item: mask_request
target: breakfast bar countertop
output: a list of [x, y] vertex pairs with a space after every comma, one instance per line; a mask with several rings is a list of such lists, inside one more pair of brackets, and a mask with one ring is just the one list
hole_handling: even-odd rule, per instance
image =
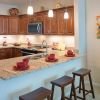
[[[44, 57], [37, 59], [33, 59], [32, 56], [27, 56], [12, 58], [8, 59], [0, 60], [0, 78], [6, 80], [4, 79], [9, 79], [15, 77], [25, 74], [35, 71], [40, 70], [44, 68], [48, 68], [53, 66], [52, 65], [66, 62], [79, 58], [79, 55], [77, 55], [74, 57], [68, 57], [64, 56], [65, 51], [52, 50], [48, 53], [55, 53], [55, 54], [58, 59], [58, 61], [56, 62], [47, 62], [45, 61], [45, 57]], [[29, 63], [29, 69], [24, 71], [18, 71], [14, 70], [14, 68], [12, 67], [16, 66], [16, 63], [21, 61], [25, 58], [26, 58], [29, 57], [30, 58]]]

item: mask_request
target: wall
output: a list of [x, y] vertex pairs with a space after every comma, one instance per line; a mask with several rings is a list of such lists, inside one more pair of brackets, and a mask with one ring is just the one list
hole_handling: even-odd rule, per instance
[[2, 4], [0, 2], [0, 15], [8, 15], [9, 13], [9, 9], [14, 7], [18, 7], [14, 5]]
[[87, 9], [86, 11], [87, 17], [86, 15], [87, 19], [87, 22], [86, 20], [87, 24], [87, 61], [88, 67], [92, 69], [93, 80], [100, 86], [100, 42], [99, 44], [100, 40], [100, 39], [97, 39], [96, 36], [96, 16], [97, 16], [99, 15], [100, 17], [100, 0], [86, 0], [87, 5]]
[[[51, 9], [57, 8], [56, 7], [56, 5], [58, 1], [60, 1], [63, 8], [63, 6], [66, 6], [73, 5], [74, 4], [74, 0], [40, 0], [36, 1], [38, 0], [33, 0], [32, 3], [32, 4], [34, 8], [34, 12], [40, 11], [41, 10], [41, 6], [45, 6], [44, 7], [46, 10]], [[27, 13], [27, 9], [28, 3], [26, 5], [20, 6], [19, 7], [21, 11], [21, 12], [26, 14]]]
[[[75, 40], [73, 36], [52, 36], [54, 35], [50, 36], [46, 36], [38, 35], [40, 36], [34, 35], [25, 35], [27, 36], [23, 35], [6, 35], [8, 36], [1, 35], [0, 38], [0, 44], [2, 44], [4, 40], [6, 40], [8, 44], [15, 43], [15, 42], [22, 43], [27, 43], [27, 39], [29, 39], [29, 41], [33, 44], [41, 44], [43, 40], [46, 40], [48, 44], [52, 44], [54, 42], [59, 43], [63, 43], [68, 47], [75, 47], [75, 41], [73, 40]], [[5, 36], [6, 38], [7, 39], [4, 38]]]

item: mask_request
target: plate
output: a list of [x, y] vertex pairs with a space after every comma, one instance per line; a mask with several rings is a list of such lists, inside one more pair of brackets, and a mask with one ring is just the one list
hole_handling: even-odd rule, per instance
[[59, 60], [56, 58], [52, 60], [46, 58], [45, 61], [48, 62], [57, 62]]
[[28, 66], [24, 68], [25, 67], [19, 68], [17, 66], [13, 66], [13, 69], [16, 71], [22, 71], [30, 69], [29, 68], [29, 66]]
[[75, 54], [71, 55], [69, 55], [65, 54], [66, 57], [75, 57]]

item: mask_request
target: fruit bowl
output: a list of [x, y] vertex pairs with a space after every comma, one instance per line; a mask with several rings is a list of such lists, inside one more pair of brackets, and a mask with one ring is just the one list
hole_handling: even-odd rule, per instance
[[56, 54], [50, 54], [46, 57], [45, 61], [50, 62], [54, 62], [58, 61], [58, 60], [55, 55]]
[[75, 55], [73, 51], [72, 50], [68, 50], [65, 55], [67, 57], [75, 57]]

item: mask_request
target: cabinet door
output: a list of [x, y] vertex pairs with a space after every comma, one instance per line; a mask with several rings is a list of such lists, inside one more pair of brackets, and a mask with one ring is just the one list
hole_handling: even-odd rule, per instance
[[[69, 7], [62, 9], [57, 10], [57, 14], [58, 26], [58, 34], [69, 35], [74, 35], [74, 10], [72, 6], [70, 7]], [[67, 9], [68, 15], [69, 13], [69, 18], [68, 19], [64, 19], [64, 14]]]
[[28, 16], [20, 16], [19, 19], [19, 34], [27, 34], [28, 24], [29, 20]]
[[5, 16], [3, 22], [4, 20], [4, 27], [3, 25], [4, 34], [8, 34], [8, 16]]
[[12, 58], [12, 53], [13, 55], [12, 51], [12, 48], [5, 48], [6, 60], [8, 58]]
[[67, 9], [69, 16], [69, 18], [67, 22], [68, 34], [70, 35], [74, 35], [74, 8], [72, 7], [68, 7]]
[[30, 22], [43, 22], [44, 18], [43, 19], [44, 15], [44, 12], [38, 12], [36, 13], [32, 16], [30, 16], [29, 20], [30, 18]]
[[14, 35], [18, 34], [18, 27], [19, 23], [18, 25], [19, 21], [19, 18], [17, 17], [9, 17], [9, 34], [13, 34]]
[[4, 35], [8, 33], [8, 17], [6, 16], [0, 16], [0, 34], [3, 34]]
[[60, 9], [62, 10], [57, 10], [57, 16], [58, 28], [58, 34], [63, 34], [67, 33], [67, 30], [66, 21], [68, 21], [64, 19], [64, 10]]
[[18, 57], [22, 56], [21, 50], [17, 48], [13, 48], [13, 52], [12, 50], [13, 53], [13, 57]]
[[5, 59], [6, 57], [5, 49], [0, 49], [0, 59]]
[[49, 34], [53, 35], [51, 34], [57, 34], [58, 30], [57, 21], [57, 17], [56, 12], [54, 12], [54, 16], [52, 18], [48, 17], [48, 16], [47, 12], [44, 17], [44, 34], [46, 34], [51, 35]]
[[0, 34], [3, 34], [3, 17], [0, 17]]
[[2, 48], [4, 49], [0, 49], [0, 59], [5, 59], [12, 58], [12, 48]]

